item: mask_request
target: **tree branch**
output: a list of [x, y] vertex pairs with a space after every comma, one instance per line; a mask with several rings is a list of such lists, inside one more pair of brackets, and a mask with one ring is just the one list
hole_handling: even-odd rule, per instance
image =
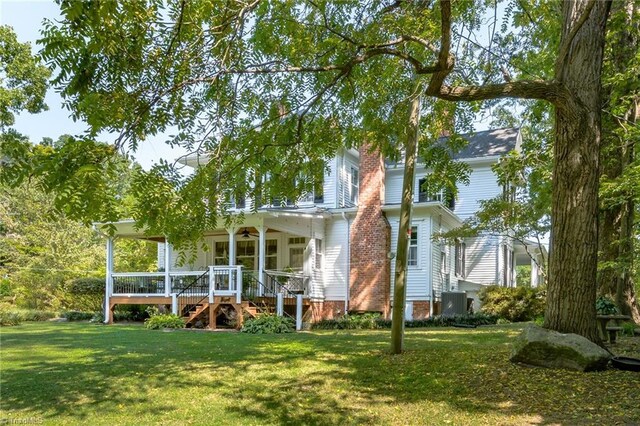
[[577, 33], [589, 17], [592, 10], [597, 0], [591, 0], [587, 5], [581, 15], [579, 19], [573, 27], [567, 37], [563, 41], [560, 47], [558, 56], [556, 60], [555, 68], [555, 72], [556, 78], [559, 78], [563, 68], [565, 58], [569, 51], [571, 45]]

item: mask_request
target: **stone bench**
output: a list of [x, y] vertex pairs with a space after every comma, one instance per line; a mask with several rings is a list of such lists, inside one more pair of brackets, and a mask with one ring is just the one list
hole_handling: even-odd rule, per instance
[[616, 341], [617, 333], [622, 330], [621, 323], [623, 321], [629, 320], [631, 318], [629, 316], [616, 314], [617, 315], [597, 315], [597, 319], [598, 327], [600, 332], [600, 336], [603, 341], [608, 341], [613, 344]]

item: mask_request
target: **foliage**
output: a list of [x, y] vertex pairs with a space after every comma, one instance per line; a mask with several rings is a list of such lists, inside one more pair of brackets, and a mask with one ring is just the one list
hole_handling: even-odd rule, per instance
[[185, 326], [184, 320], [180, 317], [174, 314], [160, 314], [150, 317], [145, 320], [145, 327], [148, 329], [178, 328], [184, 328]]
[[244, 322], [241, 330], [243, 333], [258, 334], [290, 333], [295, 332], [295, 326], [294, 322], [291, 318], [284, 316], [279, 316], [271, 314], [263, 314]]
[[488, 313], [513, 322], [528, 321], [533, 320], [537, 317], [543, 315], [546, 301], [546, 291], [542, 288], [520, 287], [502, 287], [493, 285], [482, 289], [479, 293], [479, 297], [482, 304], [482, 312]]
[[0, 326], [12, 326], [19, 325], [22, 321], [21, 315], [17, 312], [14, 311], [0, 310]]
[[638, 327], [639, 326], [632, 322], [626, 322], [622, 324], [622, 334], [628, 336], [633, 336], [635, 335], [635, 331]]
[[76, 311], [64, 311], [61, 316], [69, 321], [87, 321], [92, 320], [95, 316], [96, 312]]
[[596, 299], [595, 305], [596, 307], [596, 312], [600, 315], [614, 315], [619, 313], [619, 311], [612, 299], [606, 296], [601, 296]]
[[75, 309], [92, 312], [98, 311], [104, 308], [103, 304], [105, 292], [105, 278], [78, 278], [70, 281], [66, 284], [66, 291], [68, 295], [65, 305], [70, 309]]
[[[391, 328], [391, 320], [381, 319], [379, 315], [371, 314], [365, 314], [363, 315], [346, 315], [338, 319], [330, 320], [324, 320], [311, 324], [312, 329], [321, 330], [360, 329], [387, 329]], [[444, 327], [449, 327], [460, 324], [475, 326], [496, 324], [498, 317], [494, 315], [490, 315], [483, 313], [470, 314], [447, 316], [437, 315], [429, 318], [418, 320], [405, 321], [405, 328]]]
[[31, 54], [31, 48], [29, 44], [19, 42], [12, 28], [6, 25], [0, 25], [0, 74], [2, 78], [0, 82], [0, 130], [4, 131], [6, 126], [14, 125], [15, 118], [14, 114], [18, 114], [23, 111], [34, 113], [48, 110], [44, 100], [50, 74], [49, 70], [40, 63], [39, 59]]
[[58, 317], [56, 312], [33, 309], [21, 309], [9, 308], [11, 309], [2, 308], [0, 311], [0, 322], [4, 325], [17, 325], [22, 322], [33, 322], [46, 321]]
[[64, 284], [73, 279], [91, 274], [104, 274], [104, 247], [99, 237], [92, 230], [57, 213], [53, 206], [52, 196], [45, 194], [30, 184], [26, 183], [19, 187], [11, 189], [4, 187], [0, 195], [0, 221], [2, 225], [0, 243], [0, 272], [7, 277], [11, 293], [15, 296], [15, 302], [18, 307], [38, 309], [59, 309], [64, 307], [67, 296]]

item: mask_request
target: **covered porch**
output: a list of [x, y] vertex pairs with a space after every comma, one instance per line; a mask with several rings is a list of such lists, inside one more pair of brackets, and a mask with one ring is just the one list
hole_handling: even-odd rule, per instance
[[[166, 238], [135, 230], [132, 221], [115, 222], [116, 233], [107, 239], [107, 258], [105, 323], [113, 322], [113, 309], [119, 304], [153, 304], [170, 306], [172, 313], [183, 316], [188, 326], [203, 325], [214, 329], [219, 311], [231, 311], [235, 318], [234, 327], [240, 327], [245, 316], [254, 316], [267, 312], [294, 317], [298, 326], [302, 326], [302, 315], [314, 297], [322, 290], [322, 246], [324, 223], [323, 214], [278, 211], [246, 216], [242, 222], [230, 228], [213, 230], [205, 234], [196, 251], [185, 253], [176, 251]], [[133, 238], [156, 242], [158, 248], [157, 271], [116, 271], [114, 267], [114, 253], [118, 239]]]

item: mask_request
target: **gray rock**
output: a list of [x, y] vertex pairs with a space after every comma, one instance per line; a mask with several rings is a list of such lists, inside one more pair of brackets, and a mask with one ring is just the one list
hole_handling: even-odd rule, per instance
[[564, 334], [539, 327], [534, 324], [528, 324], [515, 342], [510, 360], [514, 362], [543, 367], [567, 369], [581, 371], [593, 371], [605, 369], [610, 358], [610, 354], [604, 349], [582, 336], [575, 334]]

